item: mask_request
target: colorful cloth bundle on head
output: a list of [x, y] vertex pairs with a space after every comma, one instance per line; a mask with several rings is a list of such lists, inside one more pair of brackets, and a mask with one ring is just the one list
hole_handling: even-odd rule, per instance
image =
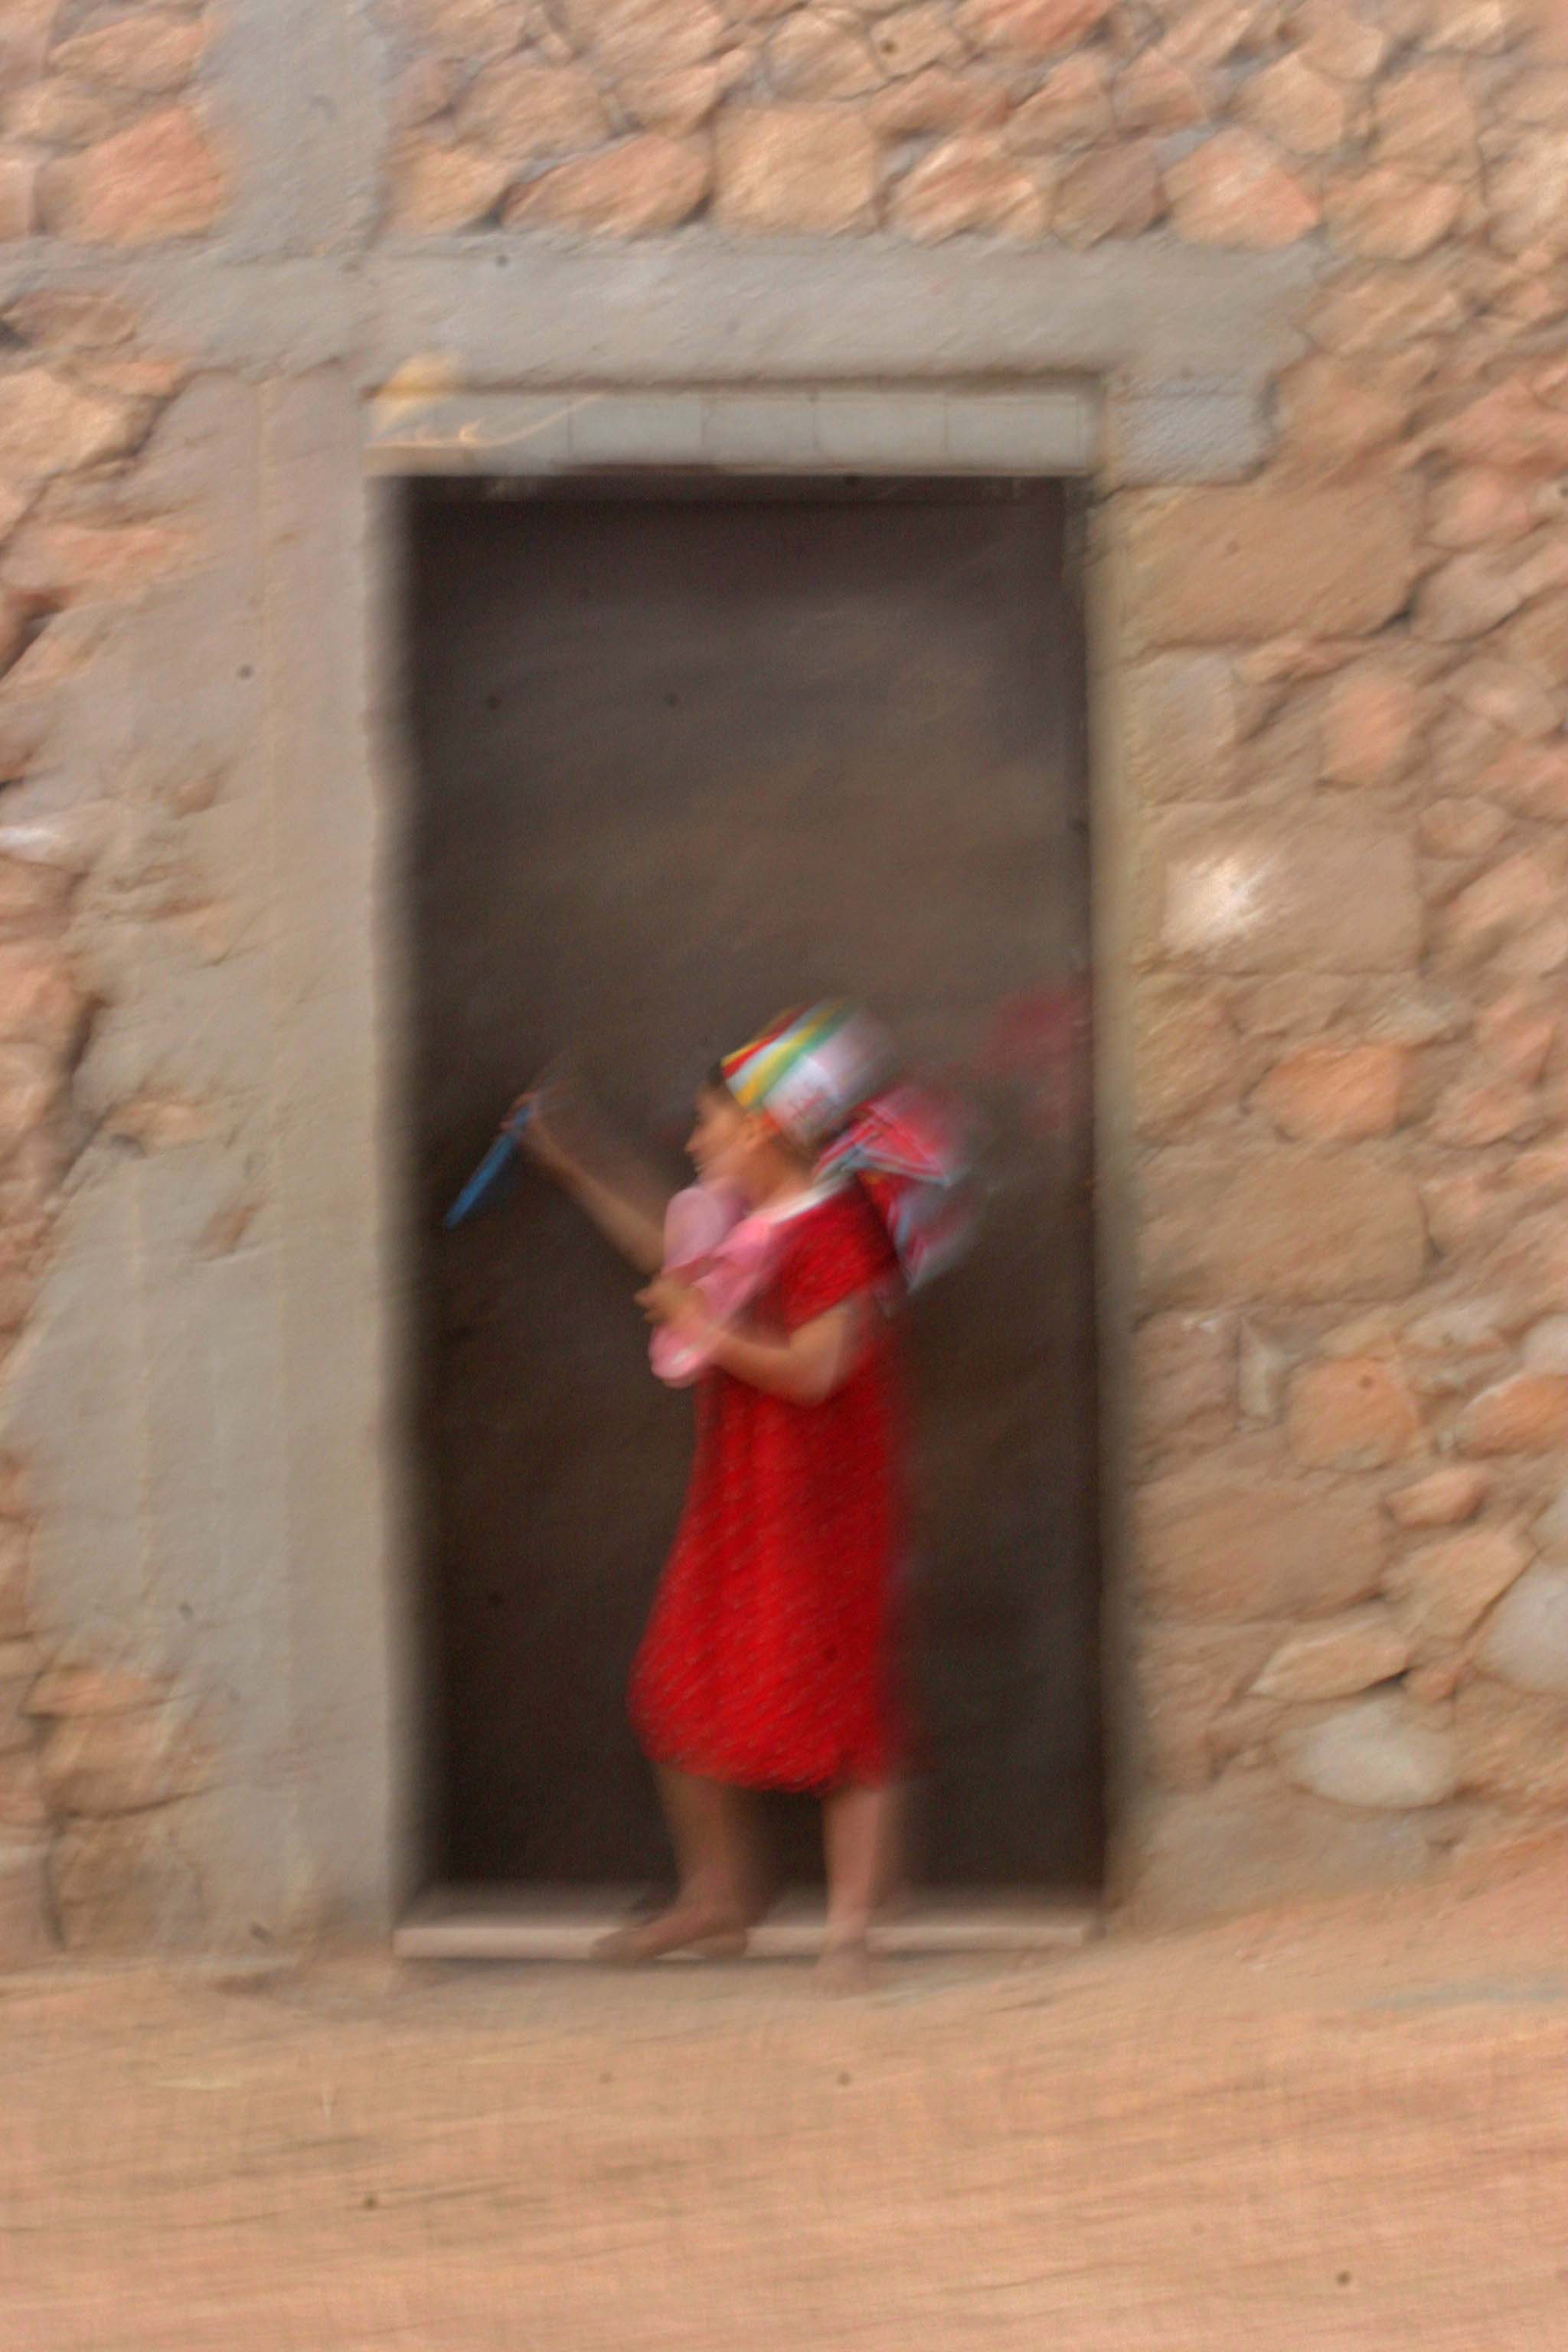
[[889, 1041], [870, 1016], [845, 1003], [825, 1003], [784, 1015], [721, 1065], [727, 1087], [744, 1109], [763, 1111], [794, 1144], [816, 1155], [818, 1177], [858, 1178], [888, 1230], [908, 1288], [914, 1289], [952, 1263], [966, 1244], [973, 1223], [968, 1150], [958, 1118], [951, 1108], [909, 1084], [889, 1085], [895, 1059]]
[[721, 1066], [728, 1089], [743, 1109], [764, 1111], [784, 1134], [800, 1149], [816, 1150], [841, 1130], [852, 1113], [873, 1096], [891, 1069], [891, 1049], [879, 1029], [857, 1009], [842, 1003], [826, 1003], [781, 1014], [753, 1040], [723, 1058]]

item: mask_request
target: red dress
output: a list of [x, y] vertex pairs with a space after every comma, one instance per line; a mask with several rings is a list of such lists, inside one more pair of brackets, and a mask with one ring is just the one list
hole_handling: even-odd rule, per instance
[[[905, 1743], [894, 1696], [894, 1582], [901, 1539], [899, 1417], [889, 1332], [879, 1313], [867, 1351], [850, 1378], [825, 1402], [805, 1406], [766, 1394], [721, 1371], [700, 1381], [697, 1454], [685, 1511], [632, 1676], [632, 1721], [650, 1759], [735, 1786], [818, 1790], [848, 1781], [877, 1785], [898, 1773]], [[761, 1330], [788, 1333], [886, 1281], [896, 1265], [881, 1224], [857, 1186], [816, 1202], [787, 1220], [781, 1257], [753, 1317]]]

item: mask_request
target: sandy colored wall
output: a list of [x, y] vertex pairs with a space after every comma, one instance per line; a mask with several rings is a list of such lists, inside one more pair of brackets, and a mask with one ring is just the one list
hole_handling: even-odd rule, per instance
[[401, 1890], [409, 1788], [397, 1445], [396, 956], [384, 887], [400, 802], [379, 627], [391, 554], [370, 469], [474, 462], [465, 423], [529, 401], [555, 465], [611, 441], [623, 457], [722, 457], [712, 422], [738, 393], [814, 392], [786, 462], [831, 462], [842, 394], [893, 463], [919, 443], [912, 396], [1001, 386], [1026, 404], [1076, 387], [1093, 425], [1105, 1213], [1122, 1889], [1168, 1913], [1415, 1874], [1568, 1805], [1568, 1520], [1557, 1501], [1568, 1431], [1568, 1107], [1564, 1081], [1568, 391], [1568, 46], [1551, 12], [1507, 1], [984, 1], [887, 9], [607, 0], [405, 0], [383, 13], [296, 0], [122, 11], [27, 0], [0, 28], [0, 1279], [6, 1471], [0, 1495], [0, 1904], [5, 1951], [285, 1937], [330, 1912], [384, 1917]]

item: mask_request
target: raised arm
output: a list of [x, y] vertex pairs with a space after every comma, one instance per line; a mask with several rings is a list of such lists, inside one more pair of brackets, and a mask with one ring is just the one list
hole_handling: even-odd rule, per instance
[[[662, 1264], [664, 1201], [653, 1181], [640, 1174], [618, 1184], [588, 1166], [584, 1159], [565, 1142], [545, 1113], [540, 1096], [522, 1097], [506, 1125], [528, 1154], [579, 1205], [616, 1249], [638, 1273], [656, 1274]], [[518, 1118], [526, 1106], [527, 1120]]]

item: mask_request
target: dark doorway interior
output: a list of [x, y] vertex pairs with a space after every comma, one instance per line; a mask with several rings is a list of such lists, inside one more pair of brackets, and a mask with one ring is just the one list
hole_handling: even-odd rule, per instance
[[[438, 1219], [515, 1091], [568, 1040], [606, 1108], [679, 1172], [691, 1091], [707, 1065], [781, 1004], [837, 992], [871, 1001], [918, 1062], [970, 1075], [986, 1120], [989, 1202], [979, 1247], [912, 1315], [921, 1441], [914, 1665], [932, 1758], [917, 1809], [923, 1874], [939, 1886], [1084, 1887], [1098, 1883], [1101, 1851], [1087, 1111], [1063, 1120], [1038, 1054], [1054, 992], [1086, 970], [1087, 895], [1080, 668], [1061, 488], [1036, 483], [629, 488], [611, 482], [546, 496], [517, 485], [436, 485], [411, 491], [410, 661], [420, 788], [410, 850], [419, 1194], [418, 1314], [434, 1769], [433, 1873], [448, 1882], [651, 1882], [667, 1869], [652, 1789], [624, 1721], [623, 1685], [683, 1492], [690, 1406], [652, 1381], [629, 1277], [572, 1209], [531, 1176], [505, 1212], [448, 1236]], [[776, 1827], [805, 1867], [806, 1821], [784, 1806]]]

